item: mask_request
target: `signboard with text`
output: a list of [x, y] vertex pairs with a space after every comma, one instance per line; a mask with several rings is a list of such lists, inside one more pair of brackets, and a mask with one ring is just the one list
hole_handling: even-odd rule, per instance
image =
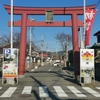
[[87, 83], [85, 84], [94, 83], [95, 80], [94, 75], [95, 77], [94, 72], [94, 49], [80, 49], [80, 77], [81, 83]]
[[10, 78], [16, 78], [18, 81], [17, 77], [18, 79], [18, 49], [14, 48], [12, 49], [8, 48], [4, 48], [3, 51], [3, 56], [4, 54], [3, 58], [3, 62], [2, 75], [3, 80], [5, 77], [5, 79]]
[[53, 22], [53, 11], [52, 10], [48, 10], [47, 12], [46, 10], [46, 22]]

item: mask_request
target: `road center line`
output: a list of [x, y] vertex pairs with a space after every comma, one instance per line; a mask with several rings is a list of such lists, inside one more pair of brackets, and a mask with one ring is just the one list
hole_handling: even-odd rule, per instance
[[53, 67], [48, 70], [48, 71], [52, 71], [51, 70]]

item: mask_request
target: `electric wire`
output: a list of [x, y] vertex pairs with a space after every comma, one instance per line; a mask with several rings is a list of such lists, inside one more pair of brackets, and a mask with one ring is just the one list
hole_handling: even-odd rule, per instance
[[100, 2], [100, 0], [98, 0], [96, 4], [95, 9], [97, 8]]

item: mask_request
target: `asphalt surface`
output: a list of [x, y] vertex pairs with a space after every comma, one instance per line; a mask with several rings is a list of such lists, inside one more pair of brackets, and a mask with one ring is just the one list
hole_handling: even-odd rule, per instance
[[[56, 67], [52, 67], [48, 66], [49, 67], [40, 68], [32, 72], [25, 73], [25, 77], [23, 78], [19, 78], [18, 80], [18, 84], [10, 85], [3, 85], [2, 83], [2, 79], [0, 76], [0, 100], [23, 100], [27, 99], [32, 100], [96, 100], [96, 99], [100, 100], [99, 94], [96, 93], [100, 93], [100, 90], [97, 90], [96, 87], [100, 87], [100, 81], [95, 80], [95, 85], [88, 88], [95, 90], [97, 91], [95, 92], [93, 91], [95, 95], [96, 94], [97, 97], [93, 96], [93, 93], [92, 95], [83, 90], [82, 86], [74, 79], [74, 74], [73, 69], [67, 68]], [[85, 97], [80, 92], [76, 95], [80, 95], [79, 94], [82, 96], [84, 97], [76, 97], [70, 88], [74, 88], [79, 90], [87, 96]], [[31, 91], [28, 90], [26, 91], [27, 92], [23, 94], [21, 93], [23, 89], [27, 88], [26, 89], [32, 88], [31, 93], [26, 93]], [[9, 88], [13, 88], [12, 90], [10, 94], [10, 91], [9, 94], [6, 92]], [[12, 91], [14, 92], [11, 96], [9, 95], [13, 92]], [[43, 92], [42, 87], [45, 91], [46, 92]], [[6, 96], [8, 95], [10, 97], [7, 97], [5, 97], [6, 94]], [[41, 92], [38, 91], [40, 90], [42, 91], [42, 95]], [[65, 88], [69, 88], [70, 90], [69, 90]], [[55, 87], [56, 93], [54, 90]], [[67, 95], [68, 93], [68, 97], [67, 97], [66, 93]], [[13, 90], [16, 89], [16, 91]], [[63, 88], [63, 92], [62, 90]], [[5, 94], [4, 96], [4, 92]], [[66, 94], [64, 94], [65, 92]], [[50, 95], [47, 95], [48, 94]], [[64, 96], [66, 97], [63, 97]]]

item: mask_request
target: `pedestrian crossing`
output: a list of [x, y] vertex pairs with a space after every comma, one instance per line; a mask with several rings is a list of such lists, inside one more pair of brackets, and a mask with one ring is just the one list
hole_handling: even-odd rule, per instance
[[[100, 87], [91, 88], [89, 87], [82, 87], [68, 86], [62, 86], [64, 87], [60, 86], [52, 86], [52, 88], [49, 88], [45, 86], [38, 86], [37, 88], [36, 86], [38, 94], [40, 98], [46, 97], [44, 98], [49, 97], [50, 97], [50, 91], [54, 91], [52, 93], [56, 94], [56, 96], [58, 96], [60, 98], [66, 98], [70, 97], [69, 92], [72, 96], [73, 95], [78, 98], [83, 98], [81, 97], [85, 98], [89, 96], [87, 95], [93, 95], [91, 96], [99, 98], [100, 96]], [[21, 87], [9, 87], [6, 89], [2, 89], [6, 87], [0, 87], [0, 98], [4, 98], [11, 97], [14, 95], [15, 91], [19, 90], [17, 91], [20, 91], [17, 93], [22, 94], [32, 94], [32, 92], [34, 89], [34, 87], [30, 86], [24, 86], [22, 89], [22, 86], [20, 90], [19, 88]]]
[[83, 87], [83, 89], [84, 89], [88, 92], [96, 97], [100, 97], [100, 94], [92, 89], [88, 87]]
[[8, 91], [6, 91], [0, 96], [3, 97], [11, 97], [11, 96], [17, 88], [18, 87], [10, 87], [6, 90]]
[[70, 90], [78, 97], [85, 97], [87, 96], [83, 94], [83, 93], [73, 86], [67, 86], [69, 90]]
[[31, 94], [32, 88], [32, 86], [25, 86], [21, 94]]
[[68, 97], [68, 96], [60, 86], [53, 86], [53, 88], [54, 88], [56, 92], [59, 97]]

